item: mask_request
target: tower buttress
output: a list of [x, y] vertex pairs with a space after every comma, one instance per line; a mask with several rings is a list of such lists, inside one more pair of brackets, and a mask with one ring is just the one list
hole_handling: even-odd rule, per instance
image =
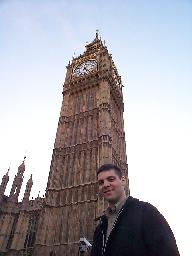
[[15, 176], [12, 186], [9, 198], [9, 200], [14, 201], [18, 201], [19, 193], [20, 195], [20, 191], [22, 184], [24, 175], [23, 177], [23, 175], [25, 171], [25, 162], [24, 164], [25, 157], [22, 163], [18, 168], [18, 171], [16, 175]]
[[25, 202], [29, 201], [30, 194], [33, 183], [32, 177], [32, 173], [26, 185], [25, 194], [24, 192], [23, 202]]

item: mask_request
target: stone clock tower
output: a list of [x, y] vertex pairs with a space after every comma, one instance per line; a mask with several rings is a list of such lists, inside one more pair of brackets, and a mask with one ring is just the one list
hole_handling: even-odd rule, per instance
[[45, 199], [45, 204], [40, 214], [34, 251], [33, 255], [38, 256], [77, 256], [80, 236], [84, 236], [91, 242], [93, 233], [96, 224], [94, 219], [101, 215], [106, 205], [103, 199], [99, 198], [96, 177], [96, 170], [102, 163], [114, 163], [122, 168], [128, 181], [128, 169], [125, 148], [125, 139], [123, 119], [123, 113], [124, 107], [123, 102], [121, 76], [119, 76], [111, 55], [96, 33], [94, 41], [86, 45], [86, 49], [84, 53], [77, 57], [72, 59], [72, 62], [68, 64], [66, 76], [63, 89], [63, 99], [53, 152]]

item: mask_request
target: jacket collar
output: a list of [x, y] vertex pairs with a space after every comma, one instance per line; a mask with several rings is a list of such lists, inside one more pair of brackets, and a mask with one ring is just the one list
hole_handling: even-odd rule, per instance
[[[124, 209], [127, 209], [132, 202], [136, 200], [139, 200], [132, 197], [133, 196], [128, 196], [128, 197], [125, 202], [123, 206]], [[104, 223], [107, 219], [105, 212], [104, 213], [104, 214], [100, 216], [99, 216], [93, 220], [98, 221], [99, 219], [101, 223], [101, 220], [103, 222], [104, 220]]]
[[123, 205], [124, 205], [127, 200], [127, 198], [124, 199], [120, 201], [115, 204], [114, 208], [112, 208], [109, 206], [104, 212], [104, 214], [108, 217], [113, 214], [118, 214], [118, 213], [121, 209]]

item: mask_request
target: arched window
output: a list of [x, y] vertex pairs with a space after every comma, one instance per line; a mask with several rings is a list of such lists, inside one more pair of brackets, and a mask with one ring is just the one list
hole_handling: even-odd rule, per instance
[[11, 248], [11, 246], [13, 239], [16, 228], [16, 227], [18, 220], [18, 215], [16, 215], [14, 219], [11, 231], [8, 241], [6, 248], [9, 249]]
[[39, 216], [36, 214], [32, 215], [31, 214], [29, 221], [28, 228], [25, 241], [24, 246], [25, 249], [32, 248], [34, 246], [36, 235], [37, 228]]

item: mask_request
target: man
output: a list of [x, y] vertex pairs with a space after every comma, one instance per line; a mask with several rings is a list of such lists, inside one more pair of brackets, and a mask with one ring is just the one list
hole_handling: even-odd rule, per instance
[[120, 168], [115, 165], [109, 164], [105, 164], [98, 169], [97, 173], [99, 188], [99, 193], [108, 201], [109, 206], [106, 210], [104, 215], [99, 218], [100, 222], [95, 231], [93, 239], [93, 243], [91, 252], [91, 256], [179, 256], [179, 254], [174, 236], [168, 224], [164, 218], [155, 207], [148, 203], [140, 201], [130, 196], [126, 198], [125, 187], [126, 183], [124, 177]]

